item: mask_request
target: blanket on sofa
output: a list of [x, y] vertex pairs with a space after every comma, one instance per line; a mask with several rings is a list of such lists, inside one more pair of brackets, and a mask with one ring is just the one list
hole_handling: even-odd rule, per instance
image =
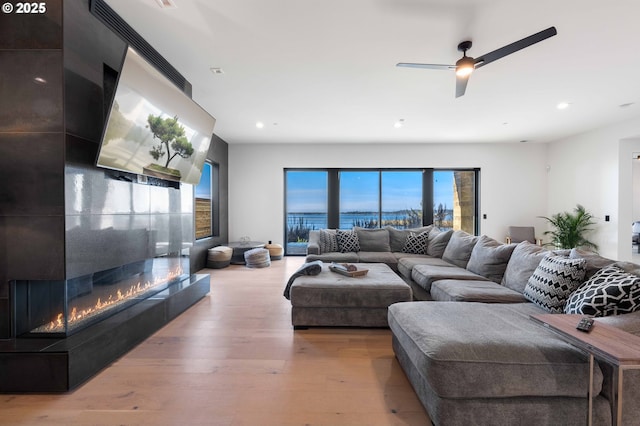
[[302, 265], [289, 279], [287, 283], [283, 294], [286, 299], [290, 300], [290, 288], [296, 278], [300, 276], [309, 275], [318, 275], [322, 270], [322, 266], [323, 262], [319, 260], [309, 262]]

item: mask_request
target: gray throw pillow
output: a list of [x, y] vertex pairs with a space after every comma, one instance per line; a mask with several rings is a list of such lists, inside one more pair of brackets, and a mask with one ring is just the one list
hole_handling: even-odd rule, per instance
[[427, 248], [427, 255], [438, 258], [442, 258], [444, 252], [453, 233], [453, 230], [442, 231], [434, 227], [429, 233], [428, 243]]
[[509, 260], [517, 244], [503, 244], [485, 235], [479, 238], [472, 251], [467, 266], [467, 270], [483, 276], [497, 283], [501, 283]]
[[356, 227], [354, 229], [358, 237], [359, 245], [361, 251], [378, 252], [389, 252], [391, 251], [389, 239], [389, 233], [387, 229], [371, 229]]
[[549, 254], [543, 258], [528, 281], [523, 294], [525, 298], [552, 313], [562, 313], [568, 298], [583, 282], [586, 270], [586, 259], [573, 259]]
[[510, 258], [505, 271], [503, 279], [501, 284], [506, 287], [519, 292], [523, 293], [527, 283], [530, 278], [542, 259], [551, 252], [544, 248], [526, 241], [517, 244]]
[[339, 252], [338, 245], [336, 235], [336, 231], [332, 229], [320, 229], [319, 232], [319, 238], [318, 242], [320, 253]]
[[585, 278], [588, 279], [592, 277], [597, 271], [606, 266], [614, 264], [615, 262], [614, 260], [608, 259], [601, 256], [596, 253], [580, 249], [574, 248], [570, 252], [569, 257], [573, 259], [578, 259], [582, 258], [586, 260], [586, 273]]
[[460, 230], [458, 230], [453, 232], [442, 256], [442, 259], [461, 268], [466, 268], [468, 262], [472, 251], [479, 237], [477, 237]]

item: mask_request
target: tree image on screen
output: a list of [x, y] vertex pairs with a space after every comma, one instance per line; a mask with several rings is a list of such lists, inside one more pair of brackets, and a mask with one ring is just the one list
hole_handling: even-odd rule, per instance
[[170, 162], [177, 156], [187, 159], [194, 153], [194, 149], [192, 145], [185, 136], [185, 132], [184, 128], [178, 121], [178, 117], [168, 118], [163, 118], [150, 114], [147, 119], [148, 127], [151, 131], [154, 139], [160, 140], [149, 152], [153, 158], [157, 161], [166, 156], [166, 160], [164, 166], [157, 164], [150, 164], [147, 168], [158, 173], [167, 174], [179, 180], [180, 176], [180, 170], [169, 168]]

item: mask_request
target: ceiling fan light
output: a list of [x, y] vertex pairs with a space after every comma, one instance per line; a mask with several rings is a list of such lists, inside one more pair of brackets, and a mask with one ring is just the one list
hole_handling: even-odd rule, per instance
[[457, 76], [464, 77], [469, 75], [475, 70], [474, 62], [473, 58], [465, 56], [456, 62], [456, 72], [455, 70]]

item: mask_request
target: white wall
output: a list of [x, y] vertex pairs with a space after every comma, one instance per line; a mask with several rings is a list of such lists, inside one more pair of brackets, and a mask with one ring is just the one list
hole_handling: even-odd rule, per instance
[[537, 217], [547, 214], [547, 197], [546, 144], [515, 143], [511, 144], [354, 144], [350, 145], [280, 144], [229, 144], [229, 237], [232, 242], [243, 236], [250, 236], [253, 240], [283, 242], [284, 236], [284, 198], [283, 168], [365, 168], [370, 167], [393, 168], [480, 168], [480, 216], [487, 214], [487, 220], [480, 219], [480, 232], [503, 242], [508, 225], [535, 225], [540, 237], [545, 222]]
[[[548, 215], [563, 211], [571, 211], [577, 204], [581, 204], [597, 218], [597, 226], [590, 239], [598, 245], [600, 254], [607, 257], [623, 260], [631, 260], [630, 241], [630, 228], [633, 207], [632, 170], [632, 153], [640, 150], [640, 119], [634, 119], [550, 143], [548, 150], [549, 177], [548, 182]], [[610, 215], [610, 222], [604, 222], [605, 215]]]

